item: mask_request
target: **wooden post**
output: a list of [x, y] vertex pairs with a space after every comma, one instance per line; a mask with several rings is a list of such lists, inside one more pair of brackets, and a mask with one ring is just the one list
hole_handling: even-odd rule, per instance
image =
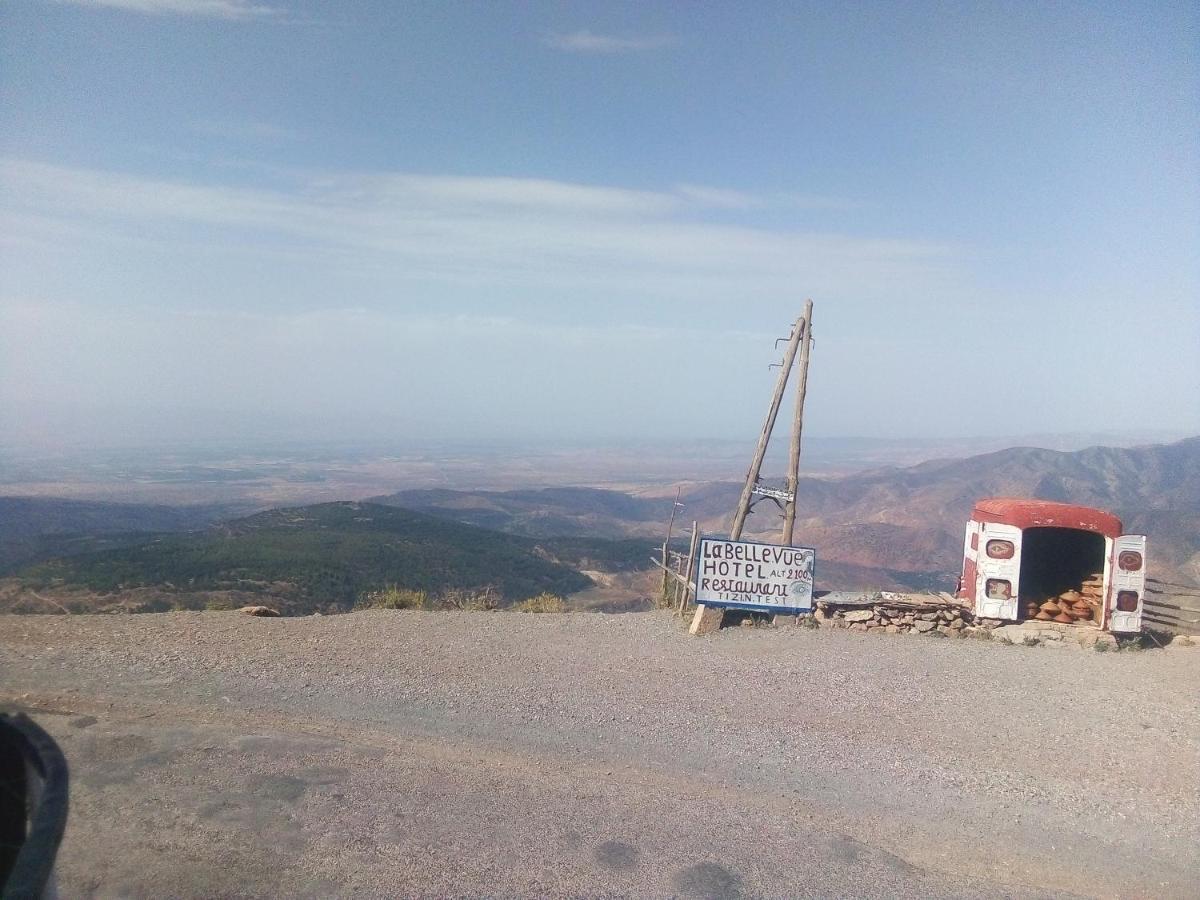
[[[686, 564], [682, 554], [675, 554], [673, 587], [677, 598], [681, 593], [686, 600], [686, 591], [683, 572]], [[670, 607], [675, 607], [679, 601], [673, 599]]]
[[793, 425], [790, 447], [787, 489], [792, 496], [785, 506], [785, 521], [782, 540], [783, 546], [791, 546], [793, 542], [795, 519], [803, 418], [812, 336], [812, 320], [813, 304], [810, 298], [806, 302], [804, 315], [805, 333], [800, 353], [799, 370], [795, 398]]
[[690, 586], [692, 582], [699, 538], [698, 523], [694, 519], [692, 523], [691, 536], [689, 544], [689, 552], [684, 579], [684, 584], [677, 610], [677, 614], [682, 616], [688, 604]]
[[[794, 324], [774, 392], [735, 514], [730, 533], [730, 540], [739, 540], [750, 509], [754, 489], [758, 482], [766, 451], [801, 340], [807, 330], [806, 320], [802, 316]], [[719, 629], [723, 618], [723, 609], [697, 604], [696, 612], [689, 630], [692, 635], [703, 635]]]
[[673, 605], [668, 594], [668, 587], [670, 583], [669, 568], [669, 544], [672, 534], [674, 521], [680, 505], [681, 486], [677, 486], [677, 491], [670, 515], [666, 537], [662, 546], [662, 556], [663, 578], [661, 589], [662, 605], [669, 608]]
[[668, 564], [669, 566], [668, 545], [665, 540], [662, 546], [660, 564], [663, 573], [662, 582], [660, 589], [660, 601], [655, 608], [663, 608], [670, 605], [670, 600], [668, 592], [669, 579]]

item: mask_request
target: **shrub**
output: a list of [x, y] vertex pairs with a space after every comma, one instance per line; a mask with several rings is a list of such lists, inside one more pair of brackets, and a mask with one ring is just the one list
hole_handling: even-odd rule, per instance
[[436, 606], [446, 609], [472, 611], [489, 611], [498, 609], [500, 605], [499, 598], [494, 587], [490, 586], [478, 590], [456, 589], [447, 589], [439, 595]]
[[363, 593], [355, 605], [355, 609], [385, 609], [396, 610], [425, 608], [428, 604], [428, 597], [425, 591], [403, 589], [393, 585], [380, 590]]
[[208, 611], [230, 611], [237, 608], [235, 604], [231, 598], [222, 596], [223, 597], [211, 597], [205, 601], [204, 608]]
[[536, 596], [523, 601], [514, 607], [518, 611], [536, 613], [562, 613], [566, 611], [566, 604], [563, 598], [546, 592], [544, 592]]

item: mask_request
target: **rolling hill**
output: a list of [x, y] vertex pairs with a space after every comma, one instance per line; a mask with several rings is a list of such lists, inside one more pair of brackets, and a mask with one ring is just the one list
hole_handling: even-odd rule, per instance
[[637, 496], [622, 492], [585, 487], [551, 487], [506, 491], [460, 491], [445, 489], [411, 490], [374, 498], [372, 502], [394, 505], [480, 526], [533, 537], [580, 536], [615, 538], [642, 535], [659, 539], [671, 510], [672, 498]]
[[202, 504], [177, 506], [76, 500], [42, 497], [0, 497], [0, 575], [38, 560], [137, 543], [156, 533], [190, 531], [250, 510], [243, 504]]
[[130, 545], [46, 560], [18, 569], [13, 578], [24, 591], [81, 591], [97, 597], [154, 588], [158, 602], [188, 607], [203, 606], [214, 592], [233, 592], [240, 601], [255, 596], [271, 599], [290, 612], [348, 609], [363, 592], [390, 584], [434, 592], [450, 588], [472, 589], [492, 585], [510, 602], [546, 591], [565, 595], [591, 587], [593, 582], [578, 570], [599, 567], [619, 569], [645, 560], [650, 544], [636, 540], [609, 542], [575, 538], [548, 542], [492, 531], [399, 508], [367, 503], [342, 502], [268, 511], [187, 534], [161, 534]]

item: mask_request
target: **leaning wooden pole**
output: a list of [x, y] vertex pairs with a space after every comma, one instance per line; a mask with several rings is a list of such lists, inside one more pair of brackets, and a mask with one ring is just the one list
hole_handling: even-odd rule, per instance
[[792, 546], [797, 506], [798, 483], [804, 408], [812, 339], [812, 326], [813, 304], [811, 300], [806, 301], [804, 319], [806, 324], [804, 337], [800, 352], [799, 369], [796, 389], [787, 481], [787, 490], [790, 496], [785, 507], [785, 521], [782, 539], [782, 545]]
[[[806, 320], [802, 316], [794, 324], [781, 367], [780, 373], [738, 504], [730, 531], [730, 540], [739, 540], [752, 503], [754, 488], [758, 483], [767, 448], [801, 341], [807, 330]], [[723, 618], [723, 610], [719, 607], [709, 607], [698, 603], [689, 632], [694, 635], [703, 635], [719, 629]]]
[[758, 482], [770, 437], [772, 433], [801, 340], [806, 330], [805, 319], [799, 318], [794, 325], [781, 367], [780, 372], [768, 411], [743, 488], [731, 527], [730, 540], [739, 540], [750, 509], [754, 489]]

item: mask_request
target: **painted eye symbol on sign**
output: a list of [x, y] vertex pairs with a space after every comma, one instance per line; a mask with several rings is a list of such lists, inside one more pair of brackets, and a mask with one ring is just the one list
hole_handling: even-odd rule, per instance
[[807, 596], [808, 588], [808, 583], [801, 581], [794, 581], [789, 584], [788, 591], [789, 595], [794, 596]]

